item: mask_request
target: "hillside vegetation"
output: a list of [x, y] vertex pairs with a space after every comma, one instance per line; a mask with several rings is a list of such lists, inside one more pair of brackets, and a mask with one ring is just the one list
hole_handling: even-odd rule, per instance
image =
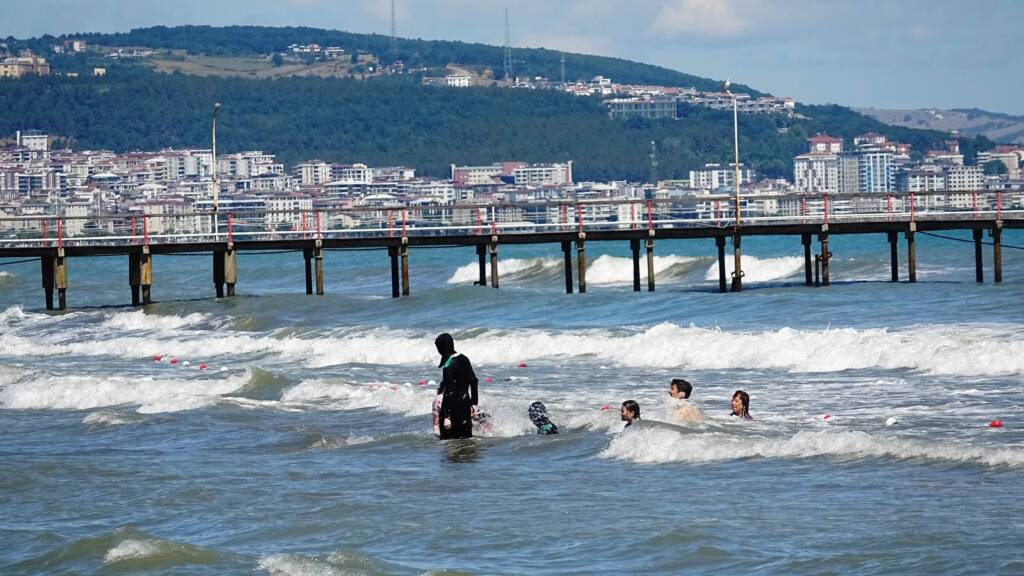
[[[426, 175], [445, 176], [451, 163], [486, 163], [511, 159], [536, 162], [574, 160], [577, 179], [648, 179], [650, 142], [658, 143], [659, 178], [686, 178], [689, 170], [710, 162], [729, 162], [732, 146], [732, 114], [687, 106], [680, 120], [612, 121], [600, 101], [557, 92], [486, 88], [423, 87], [410, 75], [361, 80], [293, 76], [263, 79], [156, 72], [145, 66], [110, 64], [107, 76], [51, 77], [0, 80], [0, 137], [19, 129], [36, 128], [70, 140], [76, 147], [124, 150], [153, 150], [165, 147], [207, 147], [211, 104], [222, 102], [217, 132], [221, 152], [260, 149], [275, 153], [287, 164], [314, 158], [330, 161], [409, 165]], [[743, 161], [768, 177], [791, 177], [793, 156], [805, 151], [805, 138], [820, 131], [847, 138], [872, 130], [911, 144], [917, 153], [941, 144], [947, 133], [889, 126], [840, 106], [798, 106], [799, 117], [748, 115], [740, 116], [741, 154]], [[344, 39], [363, 42], [368, 49], [381, 49], [386, 37], [301, 28], [227, 28], [214, 35], [208, 27], [157, 28], [108, 35], [74, 35], [94, 42], [155, 47], [207, 54], [256, 54], [298, 42], [342, 43]], [[401, 46], [432, 65], [456, 61], [478, 61], [492, 52], [500, 63], [500, 48], [452, 42], [403, 41]], [[689, 85], [694, 77], [656, 67], [607, 58], [587, 57], [598, 73], [641, 81]], [[960, 144], [970, 162], [974, 149], [992, 147], [988, 139], [962, 139]], [[89, 66], [88, 55], [64, 56], [66, 66]], [[535, 50], [538, 64], [559, 53]], [[55, 40], [35, 39], [20, 44], [44, 46]]]

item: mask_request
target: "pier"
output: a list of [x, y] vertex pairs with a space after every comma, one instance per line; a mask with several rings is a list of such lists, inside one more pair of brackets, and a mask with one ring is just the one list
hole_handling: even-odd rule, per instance
[[[895, 194], [748, 196], [741, 201], [742, 225], [736, 226], [736, 208], [725, 195], [682, 199], [638, 199], [484, 205], [366, 206], [290, 212], [255, 210], [158, 215], [139, 212], [95, 217], [39, 215], [0, 219], [0, 258], [39, 259], [45, 308], [66, 310], [75, 265], [89, 256], [126, 256], [130, 303], [137, 306], [153, 302], [155, 264], [163, 254], [209, 254], [213, 297], [232, 298], [245, 282], [236, 260], [239, 253], [294, 251], [303, 257], [305, 294], [322, 296], [329, 288], [324, 281], [324, 252], [374, 248], [387, 252], [392, 298], [411, 295], [410, 270], [418, 247], [462, 247], [476, 251], [479, 272], [475, 285], [499, 289], [498, 265], [502, 245], [554, 244], [563, 251], [565, 293], [586, 293], [587, 243], [616, 242], [628, 245], [632, 260], [632, 290], [642, 292], [641, 266], [646, 266], [647, 291], [656, 291], [654, 256], [659, 240], [703, 241], [718, 262], [718, 291], [742, 291], [742, 267], [729, 278], [726, 259], [728, 246], [742, 266], [739, 250], [743, 237], [788, 236], [803, 248], [804, 285], [828, 287], [832, 280], [830, 237], [837, 235], [874, 235], [889, 246], [891, 283], [901, 281], [900, 252], [905, 253], [906, 281], [917, 282], [916, 236], [969, 229], [972, 235], [976, 282], [984, 282], [986, 236], [991, 247], [992, 281], [1002, 282], [1002, 230], [1024, 227], [1024, 192], [981, 191]], [[297, 292], [303, 284], [297, 277]]]

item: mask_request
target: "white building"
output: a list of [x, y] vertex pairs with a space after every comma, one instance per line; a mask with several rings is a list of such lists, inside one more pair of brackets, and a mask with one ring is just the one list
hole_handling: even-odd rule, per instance
[[839, 192], [839, 164], [837, 156], [833, 153], [819, 151], [801, 155], [794, 158], [794, 179], [795, 189], [800, 192], [823, 193], [833, 194]]
[[471, 81], [471, 77], [466, 75], [450, 75], [445, 78], [447, 86], [452, 87], [469, 87], [472, 85]]
[[[715, 190], [724, 188], [731, 189], [735, 187], [735, 163], [723, 168], [720, 164], [706, 164], [702, 170], [690, 170], [689, 175], [690, 188], [696, 189]], [[740, 185], [752, 183], [754, 177], [754, 171], [743, 167], [741, 162], [740, 167]]]
[[45, 151], [49, 149], [50, 139], [46, 133], [36, 130], [28, 130], [24, 131], [16, 131], [16, 146], [26, 148], [32, 151]]

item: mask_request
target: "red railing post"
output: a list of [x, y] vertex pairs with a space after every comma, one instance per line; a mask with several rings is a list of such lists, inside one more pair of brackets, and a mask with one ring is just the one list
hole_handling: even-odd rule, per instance
[[581, 234], [584, 230], [583, 215], [583, 208], [581, 204], [577, 204], [577, 211], [578, 229]]
[[387, 220], [388, 236], [393, 238], [394, 234], [394, 217], [392, 209], [388, 209], [387, 214]]
[[148, 233], [148, 215], [144, 215], [143, 220], [143, 244], [148, 246], [149, 242]]
[[232, 214], [230, 211], [227, 215], [228, 235], [227, 240], [228, 244], [233, 244], [233, 221]]
[[716, 227], [721, 225], [721, 211], [720, 200], [715, 200], [715, 213]]
[[406, 210], [404, 207], [402, 210], [402, 237], [405, 238], [407, 237], [407, 215]]
[[478, 206], [476, 213], [476, 218], [477, 228], [476, 233], [478, 236], [482, 234], [482, 220], [483, 208]]
[[496, 212], [497, 208], [492, 206], [491, 213], [491, 235], [493, 236], [497, 234], [496, 224], [497, 220], [497, 216]]
[[1001, 212], [1001, 191], [996, 191], [996, 221], [1002, 221]]
[[828, 225], [829, 221], [829, 198], [827, 192], [824, 196], [824, 224]]
[[321, 212], [317, 210], [316, 215], [316, 236], [318, 240], [322, 239], [321, 220]]
[[636, 208], [634, 203], [630, 203], [631, 217], [631, 229], [635, 230], [637, 228], [636, 213]]
[[649, 199], [647, 202], [648, 222], [648, 230], [653, 230], [653, 201]]
[[62, 237], [62, 219], [57, 219], [57, 244], [58, 248], [63, 248]]

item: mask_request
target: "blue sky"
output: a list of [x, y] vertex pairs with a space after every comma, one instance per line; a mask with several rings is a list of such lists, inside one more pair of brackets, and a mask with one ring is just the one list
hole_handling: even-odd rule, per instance
[[[656, 64], [703, 76], [732, 79], [775, 94], [793, 96], [800, 101], [886, 108], [973, 107], [1024, 115], [1024, 66], [1019, 65], [1019, 43], [1015, 41], [1024, 17], [1024, 1], [1010, 0], [955, 1], [935, 0], [535, 0], [395, 0], [399, 36], [502, 44], [504, 38], [503, 15], [506, 6], [510, 11], [513, 45], [558, 49], [620, 57]], [[389, 33], [390, 0], [42, 0], [22, 1], [4, 0], [0, 6], [0, 35], [21, 37], [90, 31], [109, 32], [154, 25], [211, 24], [305, 25], [359, 32]]]

